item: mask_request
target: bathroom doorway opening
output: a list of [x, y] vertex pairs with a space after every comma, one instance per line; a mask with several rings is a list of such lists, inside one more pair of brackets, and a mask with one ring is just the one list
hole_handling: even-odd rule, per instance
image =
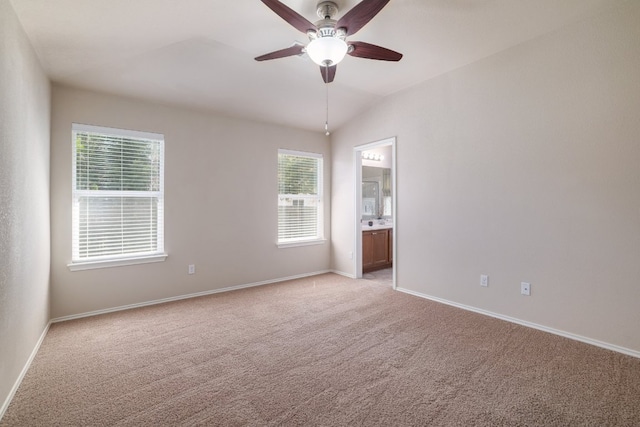
[[[391, 269], [392, 288], [396, 289], [398, 251], [397, 250], [397, 218], [396, 137], [389, 138], [354, 147], [355, 225], [355, 247], [354, 268], [357, 278], [362, 278], [368, 272], [381, 274], [386, 270]], [[384, 241], [388, 242], [388, 247], [382, 247]], [[375, 250], [375, 257], [371, 254]]]

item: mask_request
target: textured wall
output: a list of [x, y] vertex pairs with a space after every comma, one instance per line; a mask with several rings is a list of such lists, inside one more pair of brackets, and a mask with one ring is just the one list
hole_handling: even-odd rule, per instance
[[[354, 247], [352, 147], [397, 135], [397, 251], [394, 255], [399, 287], [634, 350], [640, 352], [640, 285], [640, 142], [640, 78], [640, 2], [627, 2], [624, 6], [505, 51], [395, 95], [333, 134], [332, 221], [333, 266], [353, 275], [352, 261], [345, 255]], [[523, 298], [519, 291], [520, 281], [532, 282], [532, 296]], [[490, 287], [479, 287], [480, 274], [490, 274]]]
[[49, 320], [49, 259], [50, 243], [49, 220], [49, 162], [50, 86], [8, 0], [0, 0], [0, 406], [5, 401]]
[[[53, 318], [177, 296], [326, 270], [330, 267], [330, 244], [277, 249], [277, 149], [282, 148], [323, 153], [325, 160], [325, 190], [330, 190], [330, 144], [322, 132], [306, 132], [138, 101], [125, 98], [54, 86], [53, 93], [51, 172], [52, 221], [51, 308]], [[72, 122], [160, 133], [165, 135], [165, 247], [168, 257], [165, 262], [103, 269], [70, 272], [66, 265], [71, 261], [71, 128]], [[328, 196], [324, 218], [327, 238], [330, 232]], [[187, 275], [188, 264], [196, 264], [196, 275]]]

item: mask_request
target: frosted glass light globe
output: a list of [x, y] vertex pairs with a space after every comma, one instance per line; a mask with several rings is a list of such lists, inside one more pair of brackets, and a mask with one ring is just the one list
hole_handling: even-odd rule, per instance
[[306, 46], [306, 51], [310, 58], [317, 64], [323, 66], [332, 66], [338, 64], [346, 55], [348, 47], [345, 41], [339, 38], [331, 37], [322, 37], [313, 40]]

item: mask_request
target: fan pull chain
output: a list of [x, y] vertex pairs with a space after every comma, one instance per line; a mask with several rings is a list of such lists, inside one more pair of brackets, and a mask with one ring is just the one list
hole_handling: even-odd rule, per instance
[[328, 79], [329, 73], [329, 66], [325, 64], [325, 75], [326, 97], [326, 112], [325, 131], [325, 135], [328, 136], [330, 135], [329, 126], [329, 81], [328, 83], [329, 77]]

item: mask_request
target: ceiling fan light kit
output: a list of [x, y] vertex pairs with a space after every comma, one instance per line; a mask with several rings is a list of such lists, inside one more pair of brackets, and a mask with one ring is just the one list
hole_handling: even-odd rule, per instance
[[345, 41], [346, 32], [340, 29], [336, 30], [336, 21], [331, 18], [338, 12], [338, 7], [334, 2], [328, 1], [323, 1], [317, 5], [317, 15], [322, 19], [315, 23], [317, 31], [306, 31], [311, 42], [306, 46], [305, 50], [309, 57], [318, 65], [327, 67], [335, 65], [342, 61], [347, 53], [349, 47]]
[[306, 52], [312, 60], [315, 63], [322, 66], [328, 66], [337, 65], [344, 58], [347, 53], [348, 47], [345, 41], [334, 37], [323, 37], [314, 39], [307, 45]]
[[265, 5], [295, 28], [307, 35], [310, 41], [307, 46], [296, 45], [256, 57], [255, 60], [261, 61], [300, 55], [306, 52], [313, 62], [320, 66], [321, 75], [327, 87], [325, 134], [329, 136], [329, 115], [328, 84], [334, 80], [338, 63], [342, 61], [346, 55], [363, 58], [387, 61], [398, 61], [402, 58], [402, 54], [386, 48], [363, 42], [347, 42], [347, 37], [356, 33], [384, 8], [390, 0], [363, 0], [336, 21], [332, 18], [339, 12], [337, 4], [331, 1], [322, 1], [317, 4], [317, 14], [321, 19], [314, 24], [278, 0], [261, 0]]
[[347, 41], [347, 37], [353, 35], [363, 27], [387, 5], [390, 0], [363, 0], [337, 20], [332, 19], [339, 11], [337, 4], [331, 1], [320, 1], [317, 6], [317, 14], [321, 19], [314, 24], [278, 0], [261, 0], [265, 5], [295, 28], [307, 35], [310, 41], [306, 47], [298, 45], [272, 52], [255, 58], [257, 61], [261, 61], [299, 55], [306, 52], [313, 61], [320, 66], [321, 75], [325, 83], [331, 83], [335, 77], [336, 66], [347, 54], [356, 57], [388, 61], [398, 61], [402, 58], [402, 54], [379, 46], [359, 41], [351, 42]]

